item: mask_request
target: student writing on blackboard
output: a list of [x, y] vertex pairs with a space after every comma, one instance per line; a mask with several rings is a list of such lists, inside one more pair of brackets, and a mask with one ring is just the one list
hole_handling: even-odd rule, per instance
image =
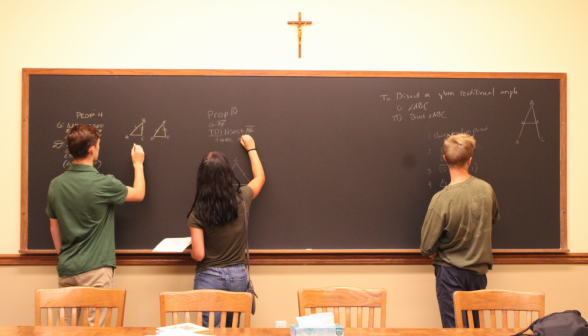
[[[191, 231], [192, 247], [191, 257], [198, 261], [194, 283], [194, 289], [213, 289], [237, 292], [245, 292], [247, 285], [247, 271], [245, 265], [245, 244], [246, 234], [244, 205], [247, 210], [247, 216], [252, 201], [259, 193], [265, 183], [265, 174], [252, 137], [244, 134], [239, 141], [247, 151], [250, 159], [253, 175], [253, 179], [245, 186], [241, 187], [228, 160], [225, 155], [219, 152], [210, 152], [202, 160], [197, 172], [197, 189], [195, 199], [188, 217], [188, 225]], [[228, 313], [226, 320], [226, 327], [232, 327], [233, 313]], [[215, 327], [220, 327], [220, 313], [215, 313]], [[203, 325], [208, 327], [208, 313], [203, 313]]]
[[[485, 289], [487, 284], [486, 274], [493, 264], [491, 239], [492, 227], [500, 218], [496, 197], [490, 184], [469, 174], [469, 170], [476, 142], [474, 138], [467, 134], [458, 134], [447, 137], [443, 146], [444, 158], [448, 165], [451, 178], [451, 183], [432, 197], [421, 232], [421, 251], [424, 256], [429, 256], [434, 259], [437, 296], [443, 328], [455, 328], [453, 296], [454, 291], [468, 291]], [[478, 315], [474, 314], [475, 326], [479, 327]]]
[[[58, 282], [59, 287], [86, 286], [101, 288], [113, 288], [114, 269], [116, 265], [114, 233], [114, 205], [122, 205], [125, 201], [129, 202], [142, 201], [145, 195], [145, 183], [143, 170], [144, 152], [141, 146], [135, 145], [130, 152], [135, 174], [133, 187], [128, 187], [111, 175], [100, 174], [94, 166], [100, 152], [100, 133], [94, 126], [80, 124], [71, 128], [66, 138], [66, 142], [70, 153], [74, 158], [73, 164], [62, 174], [52, 180], [49, 188], [46, 212], [50, 219], [50, 229], [54, 245], [59, 254], [57, 269], [59, 277]], [[66, 325], [71, 325], [71, 309], [66, 309], [65, 315]], [[94, 309], [89, 312], [89, 325], [94, 325]], [[104, 311], [100, 316], [100, 325], [104, 327], [106, 315]], [[78, 312], [79, 319], [77, 325], [81, 325], [82, 315]]]

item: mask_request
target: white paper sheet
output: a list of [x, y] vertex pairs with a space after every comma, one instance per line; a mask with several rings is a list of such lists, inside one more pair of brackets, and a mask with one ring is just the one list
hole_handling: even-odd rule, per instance
[[153, 250], [153, 252], [183, 252], [191, 243], [191, 237], [187, 237], [183, 238], [167, 238], [161, 241]]

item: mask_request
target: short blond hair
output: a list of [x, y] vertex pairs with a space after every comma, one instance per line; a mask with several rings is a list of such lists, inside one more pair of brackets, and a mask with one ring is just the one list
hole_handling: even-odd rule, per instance
[[445, 139], [443, 146], [443, 150], [445, 157], [447, 163], [452, 166], [463, 166], [473, 155], [474, 150], [476, 143], [476, 141], [473, 136], [463, 133], [452, 135]]

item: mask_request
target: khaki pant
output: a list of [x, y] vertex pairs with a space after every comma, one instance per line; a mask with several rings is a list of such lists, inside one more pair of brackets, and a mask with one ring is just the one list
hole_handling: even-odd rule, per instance
[[[113, 280], [114, 276], [114, 267], [103, 267], [97, 269], [73, 276], [63, 278], [59, 277], [58, 282], [58, 287], [84, 286], [108, 289], [112, 289], [114, 284]], [[71, 326], [71, 308], [65, 308], [65, 326]], [[88, 316], [88, 326], [94, 326], [94, 321], [95, 309], [89, 309]], [[100, 326], [105, 326], [106, 310], [104, 307], [100, 312]], [[77, 311], [78, 320], [76, 325], [81, 326], [82, 324], [82, 316], [80, 308], [75, 308]]]

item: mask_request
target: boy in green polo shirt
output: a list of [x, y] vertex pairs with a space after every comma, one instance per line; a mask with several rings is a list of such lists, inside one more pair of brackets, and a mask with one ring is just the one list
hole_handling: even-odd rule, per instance
[[[453, 296], [454, 291], [468, 291], [485, 289], [487, 284], [486, 274], [493, 264], [491, 240], [492, 227], [500, 218], [496, 197], [492, 188], [488, 183], [470, 175], [469, 171], [476, 142], [474, 138], [467, 134], [456, 134], [447, 138], [443, 144], [444, 159], [448, 165], [451, 178], [451, 183], [432, 197], [421, 232], [421, 253], [434, 259], [437, 297], [441, 315], [443, 328], [455, 328]], [[479, 324], [475, 313], [475, 323], [477, 328]]]
[[[74, 157], [74, 161], [67, 171], [55, 178], [50, 184], [46, 212], [50, 219], [50, 229], [53, 241], [58, 254], [58, 263], [59, 287], [79, 286], [88, 286], [100, 288], [112, 288], [114, 271], [116, 264], [114, 236], [114, 207], [125, 202], [135, 202], [142, 201], [145, 195], [145, 183], [143, 170], [144, 154], [142, 147], [134, 144], [131, 153], [135, 174], [134, 187], [127, 187], [111, 175], [102, 175], [92, 166], [98, 158], [100, 147], [100, 133], [95, 127], [88, 125], [76, 125], [69, 131], [66, 140], [70, 154]], [[66, 312], [66, 325], [70, 324], [72, 312], [69, 308]], [[89, 325], [94, 325], [94, 311], [89, 313]], [[100, 325], [104, 327], [106, 314], [101, 314]], [[79, 319], [78, 326], [82, 316], [78, 312]]]

